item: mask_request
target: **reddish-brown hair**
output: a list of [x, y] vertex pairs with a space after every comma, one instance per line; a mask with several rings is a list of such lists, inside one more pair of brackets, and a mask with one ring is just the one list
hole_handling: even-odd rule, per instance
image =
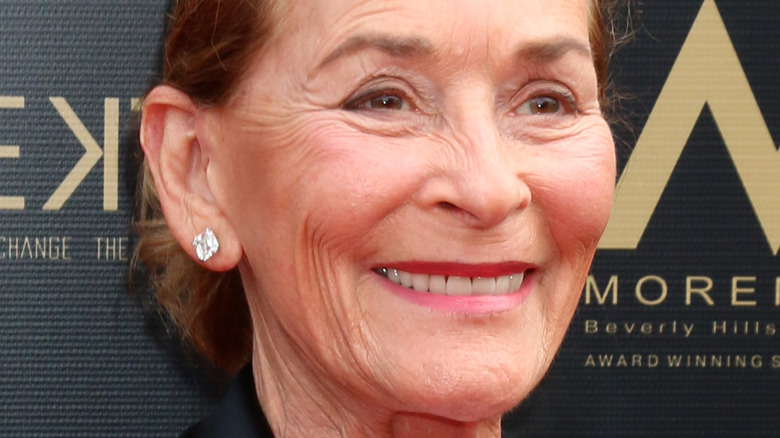
[[[143, 163], [138, 185], [139, 214], [136, 224], [139, 235], [134, 261], [146, 267], [159, 303], [180, 331], [183, 339], [214, 364], [230, 373], [234, 373], [250, 359], [252, 346], [251, 322], [238, 269], [225, 273], [217, 273], [201, 268], [179, 245], [167, 227], [148, 167]], [[173, 7], [165, 48], [162, 82], [186, 93], [199, 105], [221, 105], [228, 99], [248, 66], [248, 60], [261, 51], [271, 38], [280, 16], [279, 0], [178, 0]], [[601, 103], [605, 107], [609, 102], [607, 65], [614, 41], [612, 18], [617, 0], [590, 0], [589, 35], [599, 86]]]
[[[163, 215], [149, 169], [144, 160], [138, 182], [138, 218], [136, 223], [139, 239], [133, 261], [146, 267], [158, 302], [180, 331], [183, 339], [214, 364], [230, 373], [234, 373], [249, 360], [252, 346], [251, 322], [238, 269], [224, 273], [208, 271], [195, 263], [172, 236]], [[220, 105], [227, 99], [245, 71], [250, 57], [262, 49], [271, 36], [273, 23], [273, 3], [268, 0], [179, 0], [173, 5], [164, 52], [162, 83], [183, 91], [199, 105]]]

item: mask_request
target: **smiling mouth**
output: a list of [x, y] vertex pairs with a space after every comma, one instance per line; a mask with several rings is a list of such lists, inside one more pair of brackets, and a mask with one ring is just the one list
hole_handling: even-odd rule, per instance
[[372, 271], [396, 284], [411, 290], [439, 295], [456, 296], [500, 296], [515, 293], [521, 288], [526, 272], [521, 272], [493, 277], [470, 277], [413, 273], [394, 268], [379, 268]]

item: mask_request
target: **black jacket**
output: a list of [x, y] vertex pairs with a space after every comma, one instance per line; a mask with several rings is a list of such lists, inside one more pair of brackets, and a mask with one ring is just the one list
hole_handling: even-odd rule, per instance
[[181, 438], [235, 438], [239, 437], [256, 438], [273, 438], [273, 433], [258, 403], [252, 370], [251, 366], [246, 366], [237, 374], [224, 398], [213, 413], [207, 418], [189, 428], [182, 434]]

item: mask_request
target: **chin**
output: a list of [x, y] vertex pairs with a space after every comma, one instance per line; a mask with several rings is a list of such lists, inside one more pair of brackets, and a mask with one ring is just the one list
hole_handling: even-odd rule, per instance
[[470, 388], [460, 388], [456, 391], [444, 394], [437, 400], [432, 400], [424, 411], [432, 415], [463, 423], [470, 423], [498, 417], [513, 409], [527, 397], [538, 382], [538, 378], [531, 382], [521, 382], [513, 386], [484, 384]]
[[[538, 355], [529, 355], [524, 358], [519, 358], [515, 355], [498, 352], [483, 351], [481, 355], [475, 353], [462, 355], [458, 358], [444, 356], [448, 363], [430, 364], [421, 366], [418, 372], [427, 373], [409, 382], [407, 394], [398, 394], [400, 400], [412, 400], [407, 410], [467, 423], [501, 416], [515, 407], [526, 398], [543, 377], [549, 364], [548, 359], [540, 359]], [[536, 351], [542, 350], [539, 346]], [[456, 363], [460, 366], [451, 366]]]

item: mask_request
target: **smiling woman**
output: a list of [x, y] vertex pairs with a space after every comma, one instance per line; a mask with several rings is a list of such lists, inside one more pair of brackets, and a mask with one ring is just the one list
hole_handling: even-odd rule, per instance
[[[520, 402], [543, 377], [565, 333], [609, 213], [615, 177], [614, 146], [603, 112], [608, 40], [598, 3], [584, 0], [423, 2], [338, 0], [326, 2], [177, 2], [166, 52], [165, 83], [151, 90], [144, 101], [141, 141], [145, 156], [138, 259], [154, 272], [159, 299], [196, 349], [232, 373], [247, 363], [225, 404], [214, 416], [187, 432], [194, 436], [227, 436], [231, 433], [284, 436], [500, 436], [500, 416]], [[253, 432], [236, 432], [239, 423]]]

